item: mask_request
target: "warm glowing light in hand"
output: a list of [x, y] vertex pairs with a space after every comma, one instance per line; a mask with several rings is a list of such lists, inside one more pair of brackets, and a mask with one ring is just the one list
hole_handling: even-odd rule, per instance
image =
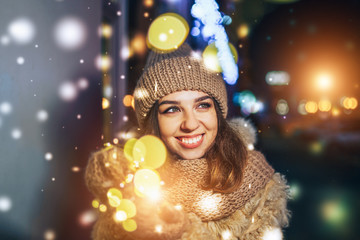
[[138, 192], [147, 196], [150, 196], [155, 193], [158, 193], [160, 186], [160, 178], [158, 174], [153, 171], [149, 169], [142, 169], [140, 170], [139, 170], [135, 173], [134, 182], [135, 187]]
[[122, 211], [117, 211], [114, 216], [114, 220], [119, 222], [124, 221], [127, 219], [127, 215], [126, 212]]

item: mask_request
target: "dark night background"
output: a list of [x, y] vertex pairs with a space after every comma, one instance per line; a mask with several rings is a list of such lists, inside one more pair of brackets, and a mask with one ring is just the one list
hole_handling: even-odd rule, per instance
[[[85, 187], [84, 172], [90, 154], [115, 139], [124, 142], [136, 128], [134, 110], [123, 105], [124, 96], [131, 95], [145, 63], [146, 53], [145, 35], [150, 24], [161, 13], [174, 12], [184, 16], [192, 30], [195, 20], [189, 12], [194, 1], [164, 0], [109, 0], [105, 1], [87, 0], [32, 0], [0, 1], [0, 217], [0, 239], [89, 239], [96, 211], [91, 207], [92, 196]], [[354, 0], [337, 1], [303, 0], [227, 0], [218, 2], [221, 11], [232, 18], [232, 23], [225, 27], [229, 40], [236, 48], [238, 54], [239, 80], [234, 86], [227, 85], [230, 108], [229, 118], [241, 116], [250, 120], [257, 128], [257, 143], [255, 147], [264, 153], [270, 164], [287, 178], [293, 198], [289, 202], [292, 217], [288, 228], [284, 229], [285, 239], [330, 239], [359, 240], [360, 192], [360, 121], [359, 105], [351, 110], [344, 105], [344, 97], [359, 99], [360, 67], [360, 1]], [[251, 114], [235, 99], [248, 91], [263, 107]], [[318, 102], [324, 98], [331, 102], [331, 110], [306, 113], [303, 105], [308, 101]], [[291, 79], [286, 85], [269, 85], [266, 79], [267, 73], [285, 71]], [[200, 37], [189, 34], [187, 40], [195, 50], [203, 51], [207, 43]], [[327, 90], [316, 84], [320, 73], [330, 76], [330, 86]], [[16, 29], [10, 28], [20, 19], [26, 19]], [[57, 35], [62, 29], [68, 37], [63, 39]], [[112, 64], [107, 66], [107, 59], [111, 59]], [[102, 56], [102, 66], [97, 59]], [[109, 108], [103, 104], [108, 99]], [[240, 32], [243, 27], [249, 31]], [[63, 20], [69, 20], [67, 26]]]

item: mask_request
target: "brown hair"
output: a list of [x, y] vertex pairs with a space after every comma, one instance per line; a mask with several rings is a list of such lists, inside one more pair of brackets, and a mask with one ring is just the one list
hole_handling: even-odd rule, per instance
[[[246, 165], [247, 153], [247, 149], [245, 145], [238, 135], [230, 126], [223, 116], [220, 109], [219, 105], [216, 100], [213, 99], [218, 121], [218, 132], [213, 145], [210, 150], [206, 153], [205, 157], [208, 163], [209, 173], [205, 180], [203, 187], [204, 190], [212, 190], [215, 192], [228, 193], [232, 192], [239, 187], [242, 182], [243, 175]], [[144, 129], [142, 129], [142, 134], [152, 134], [160, 137], [160, 133], [157, 116], [159, 103], [157, 101], [153, 106], [145, 120]]]

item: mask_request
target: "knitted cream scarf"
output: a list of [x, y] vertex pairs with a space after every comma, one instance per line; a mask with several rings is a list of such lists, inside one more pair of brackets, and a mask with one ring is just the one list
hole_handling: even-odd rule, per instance
[[264, 187], [274, 173], [273, 169], [266, 161], [263, 155], [256, 151], [250, 151], [248, 155], [248, 161], [242, 183], [239, 189], [231, 193], [224, 194], [220, 193], [215, 193], [201, 189], [201, 183], [208, 172], [206, 159], [202, 158], [193, 160], [180, 160], [172, 161], [169, 168], [167, 168], [166, 185], [164, 190], [165, 198], [174, 205], [180, 204], [186, 212], [193, 212], [204, 221], [208, 221], [220, 219], [228, 216], [240, 208], [255, 195], [258, 191]]

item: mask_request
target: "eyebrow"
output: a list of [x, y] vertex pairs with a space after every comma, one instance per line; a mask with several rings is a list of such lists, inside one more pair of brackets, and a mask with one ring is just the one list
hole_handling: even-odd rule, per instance
[[[164, 104], [180, 104], [180, 102], [178, 101], [164, 100], [166, 101], [161, 101], [163, 102], [159, 103], [159, 107], [160, 106]], [[196, 104], [198, 102], [199, 102], [203, 101], [212, 97], [209, 96], [207, 95], [205, 96], [203, 96], [195, 99]]]

